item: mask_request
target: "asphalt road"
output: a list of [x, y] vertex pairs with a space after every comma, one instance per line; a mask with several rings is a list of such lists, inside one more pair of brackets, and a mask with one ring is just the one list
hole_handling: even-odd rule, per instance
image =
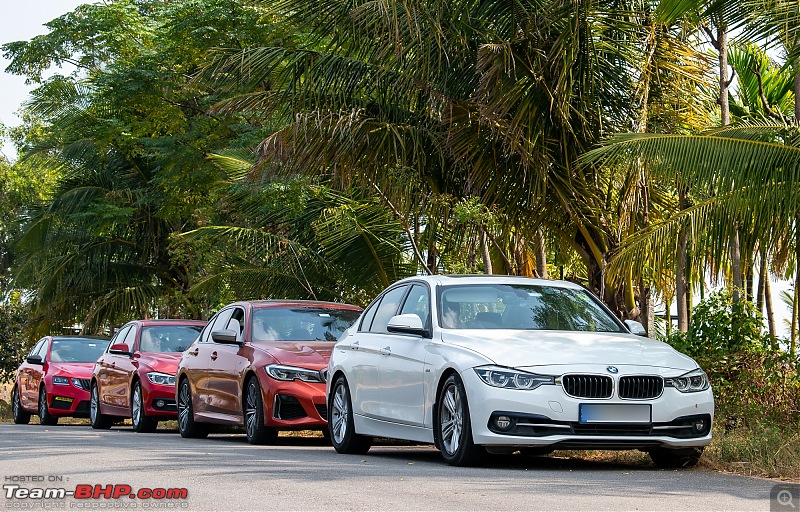
[[[134, 434], [128, 426], [100, 432], [83, 425], [44, 426], [1, 424], [0, 429], [0, 477], [3, 481], [3, 506], [7, 509], [91, 509], [290, 510], [715, 510], [769, 510], [772, 481], [721, 474], [702, 470], [660, 470], [644, 464], [623, 464], [548, 457], [496, 456], [484, 468], [456, 468], [445, 465], [432, 446], [374, 446], [366, 456], [339, 455], [320, 438], [280, 438], [276, 446], [250, 446], [242, 435], [218, 434], [203, 440], [184, 440], [176, 433]], [[130, 485], [134, 492], [141, 488], [187, 488], [188, 498], [158, 501], [136, 499], [7, 499], [8, 486], [75, 489], [81, 485]], [[45, 482], [30, 482], [30, 476], [41, 477]]]

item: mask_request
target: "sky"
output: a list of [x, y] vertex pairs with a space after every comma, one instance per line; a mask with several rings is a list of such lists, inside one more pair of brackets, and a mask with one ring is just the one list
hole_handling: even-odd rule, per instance
[[[72, 10], [79, 5], [86, 3], [86, 0], [0, 0], [0, 44], [22, 40], [28, 40], [37, 35], [47, 33], [47, 29], [44, 24]], [[0, 67], [3, 71], [0, 75], [0, 123], [6, 126], [15, 126], [20, 124], [20, 119], [14, 114], [26, 99], [29, 92], [33, 87], [26, 86], [24, 78], [4, 72], [10, 62], [0, 56]], [[13, 146], [4, 142], [2, 152], [6, 157], [13, 160], [17, 157]]]
[[[21, 40], [28, 40], [37, 35], [46, 33], [47, 29], [44, 24], [72, 10], [83, 3], [89, 3], [83, 0], [0, 0], [0, 44]], [[0, 75], [0, 123], [8, 127], [18, 125], [21, 120], [14, 114], [25, 100], [33, 87], [25, 85], [24, 78], [3, 72], [10, 62], [0, 56], [0, 67], [3, 71]], [[788, 308], [780, 301], [779, 292], [788, 289], [789, 282], [777, 282], [773, 287], [773, 302], [776, 312], [779, 335], [788, 335], [788, 329], [784, 324], [784, 319], [788, 317]], [[2, 148], [3, 155], [12, 160], [16, 159], [16, 152], [13, 146], [4, 142]], [[673, 312], [675, 308], [674, 302], [672, 306]]]

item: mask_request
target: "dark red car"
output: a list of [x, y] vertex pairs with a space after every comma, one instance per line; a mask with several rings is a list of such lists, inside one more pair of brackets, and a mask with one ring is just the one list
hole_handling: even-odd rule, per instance
[[70, 336], [46, 336], [36, 343], [18, 369], [12, 393], [12, 410], [14, 422], [18, 424], [28, 423], [32, 414], [38, 414], [41, 425], [55, 425], [61, 416], [84, 417], [89, 416], [89, 383], [94, 363], [110, 343], [106, 339]]
[[208, 433], [208, 424], [243, 425], [249, 442], [255, 444], [274, 442], [280, 430], [320, 429], [327, 432], [325, 384], [325, 372], [335, 340], [359, 317], [361, 309], [353, 305], [322, 302], [298, 301], [255, 301], [234, 303], [220, 310], [209, 322], [199, 337], [183, 354], [177, 372], [178, 425], [182, 437], [205, 437]]
[[134, 432], [154, 432], [160, 420], [176, 419], [177, 413], [175, 398], [175, 375], [181, 354], [197, 337], [206, 322], [189, 320], [136, 320], [125, 325], [116, 333], [107, 349], [98, 359], [91, 374], [90, 421], [94, 429], [107, 429], [116, 421], [122, 418], [131, 418]]

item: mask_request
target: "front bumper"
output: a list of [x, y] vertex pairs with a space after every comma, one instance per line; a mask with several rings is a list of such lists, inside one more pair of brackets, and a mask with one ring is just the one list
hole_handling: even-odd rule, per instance
[[151, 383], [145, 374], [140, 380], [142, 387], [142, 397], [145, 415], [156, 419], [165, 420], [173, 419], [177, 418], [177, 412], [175, 386], [171, 386]]
[[265, 426], [287, 430], [322, 429], [327, 427], [327, 405], [325, 391], [326, 383], [309, 383], [297, 380], [293, 381], [279, 381], [270, 377], [262, 370], [258, 377], [261, 383], [264, 410]]
[[85, 418], [89, 416], [90, 395], [88, 391], [76, 387], [71, 383], [68, 385], [59, 385], [51, 384], [47, 394], [48, 400], [48, 410], [52, 416], [63, 417], [76, 417]]
[[[682, 393], [672, 388], [666, 388], [658, 398], [643, 400], [626, 400], [615, 397], [604, 399], [583, 399], [568, 396], [560, 385], [544, 385], [534, 390], [520, 390], [496, 388], [485, 384], [471, 368], [461, 375], [469, 399], [470, 415], [474, 442], [479, 445], [508, 446], [544, 446], [567, 449], [647, 449], [659, 447], [686, 447], [705, 446], [710, 443], [714, 409], [712, 390], [694, 393]], [[579, 412], [581, 404], [650, 404], [651, 418], [650, 423], [580, 423]], [[505, 429], [498, 427], [496, 421], [499, 416], [510, 418], [511, 422]], [[700, 430], [693, 427], [701, 419], [705, 422]]]

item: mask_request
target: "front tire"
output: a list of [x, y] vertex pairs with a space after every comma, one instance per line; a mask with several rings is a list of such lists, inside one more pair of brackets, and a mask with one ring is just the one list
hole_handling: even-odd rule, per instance
[[131, 417], [133, 430], [138, 433], [151, 433], [156, 431], [158, 425], [158, 421], [153, 419], [145, 414], [141, 383], [137, 380], [134, 384], [131, 395]]
[[694, 467], [699, 461], [705, 447], [690, 447], [677, 449], [661, 448], [651, 450], [649, 454], [652, 460], [657, 467], [666, 469], [687, 468]]
[[266, 427], [264, 423], [264, 414], [263, 399], [260, 386], [257, 377], [251, 376], [247, 381], [245, 388], [244, 405], [243, 403], [245, 430], [248, 442], [255, 445], [272, 444], [277, 440], [278, 432], [275, 428]]
[[178, 426], [180, 434], [184, 438], [204, 438], [208, 436], [208, 429], [206, 425], [195, 422], [193, 414], [191, 391], [190, 385], [188, 379], [184, 378], [180, 382], [177, 400], [178, 418]]
[[40, 421], [40, 424], [50, 426], [58, 424], [58, 418], [50, 414], [47, 399], [46, 389], [43, 385], [40, 389], [38, 407], [38, 413]]
[[28, 424], [31, 418], [31, 414], [24, 410], [21, 405], [18, 387], [15, 385], [12, 392], [12, 411], [13, 419], [15, 424]]
[[448, 464], [456, 466], [472, 466], [479, 465], [483, 460], [487, 451], [482, 447], [474, 444], [472, 437], [469, 409], [466, 393], [462, 382], [458, 375], [453, 374], [446, 379], [442, 387], [437, 401], [438, 407], [438, 420], [434, 424], [442, 455]]
[[331, 443], [338, 453], [347, 454], [366, 454], [372, 445], [372, 438], [355, 433], [352, 404], [348, 386], [345, 378], [341, 375], [333, 385], [330, 403], [328, 409], [328, 425]]
[[113, 420], [110, 416], [103, 414], [100, 409], [99, 393], [97, 383], [93, 382], [90, 389], [90, 423], [93, 429], [107, 430], [111, 427]]

